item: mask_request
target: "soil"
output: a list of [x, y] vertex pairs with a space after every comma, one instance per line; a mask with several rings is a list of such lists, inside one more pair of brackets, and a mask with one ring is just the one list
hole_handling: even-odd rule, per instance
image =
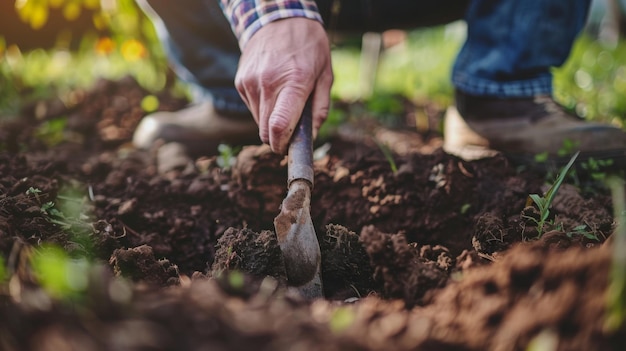
[[[395, 120], [394, 129], [356, 118], [326, 140], [316, 160], [311, 212], [322, 253], [322, 276], [325, 298], [306, 300], [287, 281], [284, 262], [272, 224], [286, 193], [286, 161], [263, 146], [245, 146], [232, 169], [221, 167], [220, 156], [182, 157], [181, 145], [165, 144], [143, 152], [129, 144], [133, 129], [142, 117], [141, 99], [148, 94], [133, 79], [100, 82], [89, 91], [76, 90], [62, 99], [39, 101], [23, 108], [18, 118], [1, 123], [0, 135], [0, 253], [5, 260], [6, 278], [0, 286], [0, 350], [585, 350], [623, 350], [626, 346], [626, 327], [606, 328], [614, 223], [611, 192], [583, 172], [569, 177], [556, 195], [547, 227], [536, 226], [537, 210], [527, 199], [529, 194], [544, 194], [554, 175], [516, 165], [500, 155], [470, 163], [441, 151], [441, 137], [435, 128], [416, 130], [415, 114], [423, 115], [436, 127], [444, 109], [431, 103], [420, 107], [405, 101], [406, 114]], [[66, 274], [69, 288], [61, 295], [49, 286], [34, 262], [53, 245], [64, 249], [67, 267], [88, 262]], [[178, 110], [187, 103], [164, 92], [158, 95], [161, 110]], [[353, 103], [336, 105], [350, 113], [364, 110]], [[393, 158], [391, 163], [379, 145], [387, 145]]]

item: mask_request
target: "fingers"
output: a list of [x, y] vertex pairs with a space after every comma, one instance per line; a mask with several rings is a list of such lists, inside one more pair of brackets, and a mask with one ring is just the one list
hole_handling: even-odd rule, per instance
[[260, 90], [255, 80], [251, 79], [247, 76], [245, 71], [237, 71], [235, 78], [235, 86], [240, 96], [252, 114], [255, 121], [259, 124], [258, 114], [259, 104], [259, 99], [254, 97], [259, 97], [259, 92]]
[[268, 119], [269, 121], [269, 145], [274, 152], [281, 154], [285, 154], [288, 148], [289, 142], [299, 120], [308, 96], [307, 92], [297, 89], [290, 88], [281, 90], [277, 98], [272, 112]]
[[288, 142], [298, 120], [308, 96], [307, 84], [300, 84], [313, 74], [309, 71], [300, 73], [291, 69], [266, 69], [263, 73], [243, 74], [236, 79], [236, 85], [239, 92], [252, 114], [259, 127], [259, 136], [262, 142], [269, 144], [274, 152], [281, 153], [286, 152]]
[[315, 21], [303, 18], [291, 18], [273, 22], [258, 30], [243, 49], [235, 82], [237, 89], [250, 110], [259, 127], [259, 135], [262, 141], [269, 144], [274, 152], [283, 154], [287, 152], [289, 141], [300, 117], [305, 104], [312, 92], [313, 124], [315, 135], [326, 118], [329, 107], [331, 85], [333, 80], [328, 39], [322, 25]]
[[318, 133], [320, 128], [327, 118], [330, 107], [330, 92], [333, 82], [333, 73], [330, 64], [327, 69], [323, 73], [318, 80], [312, 97], [313, 123], [313, 139], [316, 139]]

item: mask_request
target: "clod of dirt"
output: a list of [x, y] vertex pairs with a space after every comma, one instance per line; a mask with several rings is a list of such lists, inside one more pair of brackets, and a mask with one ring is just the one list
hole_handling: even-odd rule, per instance
[[184, 145], [174, 142], [170, 142], [159, 147], [157, 151], [157, 160], [158, 172], [161, 174], [165, 174], [172, 171], [183, 170], [193, 167], [193, 161], [188, 155], [187, 151]]
[[474, 232], [472, 239], [472, 245], [477, 252], [483, 254], [492, 255], [493, 253], [506, 250], [509, 246], [509, 239], [507, 236], [507, 232], [504, 226], [502, 218], [491, 212], [487, 212], [477, 217]]
[[[325, 297], [332, 299], [342, 299], [365, 296], [375, 291], [380, 291], [381, 285], [374, 282], [373, 277], [373, 269], [370, 265], [367, 255], [358, 235], [339, 225], [328, 225], [326, 233], [320, 240], [320, 247], [322, 255], [322, 277]], [[256, 277], [256, 281], [252, 280], [246, 282], [258, 286], [259, 279], [268, 276], [275, 278], [282, 284], [286, 284], [286, 274], [284, 260], [275, 234], [269, 230], [258, 233], [246, 228], [242, 229], [229, 228], [217, 242], [215, 258], [211, 271], [212, 276], [219, 277], [222, 273], [236, 271], [243, 273], [249, 276]]]
[[247, 146], [238, 154], [236, 163], [232, 171], [232, 180], [229, 193], [234, 202], [250, 215], [261, 218], [262, 223], [272, 224], [274, 218], [278, 213], [280, 205], [286, 194], [287, 188], [287, 174], [283, 156], [273, 153], [267, 144], [262, 146]]
[[541, 243], [531, 245], [525, 244], [517, 245], [491, 265], [467, 271], [459, 282], [450, 284], [439, 293], [432, 303], [422, 311], [422, 315], [435, 317], [432, 336], [445, 338], [447, 343], [461, 345], [470, 350], [523, 350], [527, 344], [541, 332], [547, 333], [558, 340], [558, 350], [616, 350], [612, 345], [624, 345], [625, 337], [622, 330], [619, 335], [609, 335], [603, 330], [605, 298], [610, 267], [610, 252], [607, 248], [595, 249], [584, 249], [573, 247], [564, 251], [551, 250]]
[[324, 296], [329, 299], [346, 299], [352, 297], [361, 297], [366, 296], [375, 291], [381, 291], [381, 285], [374, 282], [374, 270], [370, 264], [368, 255], [357, 234], [340, 225], [332, 224], [326, 225], [326, 234], [320, 242], [320, 248], [322, 252], [322, 279], [324, 283]]
[[[520, 213], [529, 194], [541, 194], [546, 177], [531, 170], [519, 171], [502, 156], [467, 162], [447, 154], [432, 140], [440, 137], [436, 132], [424, 137], [425, 144], [415, 152], [394, 147], [409, 145], [406, 140], [391, 146], [398, 172], [392, 172], [389, 161], [376, 144], [333, 138], [326, 156], [315, 163], [315, 184], [310, 213], [320, 235], [328, 223], [338, 223], [361, 234], [359, 238], [339, 227], [328, 231], [336, 237], [321, 237], [327, 295], [339, 299], [354, 287], [362, 295], [371, 289], [391, 301], [372, 296], [348, 304], [320, 299], [308, 303], [289, 295], [292, 289], [279, 289], [275, 279], [264, 278], [257, 291], [242, 299], [222, 286], [218, 279], [199, 279], [213, 260], [217, 241], [229, 227], [270, 228], [287, 189], [285, 159], [266, 148], [245, 148], [232, 172], [219, 168], [215, 159], [196, 160], [196, 167], [181, 166], [164, 176], [157, 173], [156, 155], [128, 147], [134, 129], [144, 114], [140, 104], [147, 92], [131, 79], [114, 82], [100, 81], [92, 91], [71, 91], [71, 105], [61, 112], [59, 103], [23, 110], [18, 121], [0, 124], [0, 249], [10, 269], [26, 255], [10, 253], [16, 242], [28, 247], [54, 243], [73, 254], [85, 253], [75, 238], [93, 237], [96, 258], [110, 259], [118, 274], [163, 285], [177, 280], [175, 269], [157, 258], [165, 257], [187, 275], [200, 271], [191, 283], [182, 277], [180, 286], [160, 290], [140, 283], [131, 295], [100, 270], [90, 276], [86, 308], [51, 299], [28, 278], [16, 273], [0, 290], [0, 349], [14, 350], [176, 350], [181, 349], [334, 350], [523, 350], [540, 333], [558, 341], [558, 350], [622, 350], [626, 344], [626, 328], [611, 335], [602, 330], [610, 262], [609, 250], [579, 248], [598, 246], [611, 234], [614, 220], [610, 193], [581, 178], [581, 187], [563, 185], [554, 200], [551, 217], [559, 227], [545, 229], [542, 238], [531, 248], [514, 248], [506, 255], [483, 240], [503, 228], [507, 245], [538, 234]], [[50, 200], [59, 206], [58, 193], [67, 186], [77, 189], [91, 209], [67, 228], [41, 209]], [[158, 94], [159, 110], [175, 110], [187, 103], [164, 92]], [[470, 245], [477, 225], [485, 225], [479, 254]], [[62, 132], [44, 136], [53, 123], [62, 122], [68, 117]], [[399, 134], [375, 132], [379, 140], [400, 141]], [[233, 264], [246, 256], [230, 257], [227, 245], [220, 254]], [[428, 113], [432, 127], [439, 124], [441, 112]], [[231, 283], [247, 284], [246, 277], [232, 273]], [[269, 259], [264, 266], [269, 271], [277, 268]], [[430, 304], [407, 310], [406, 304]], [[273, 253], [279, 246], [268, 238]], [[405, 115], [415, 122], [414, 109]], [[41, 190], [37, 197], [30, 187]], [[347, 114], [356, 111], [346, 105]]]
[[257, 233], [247, 228], [238, 229], [230, 227], [218, 240], [216, 246], [215, 260], [214, 260], [211, 271], [213, 276], [219, 276], [222, 272], [237, 271], [261, 278], [268, 276], [275, 278], [281, 282], [285, 282], [286, 278], [285, 263], [278, 242], [274, 233], [270, 231], [261, 231], [261, 233]]
[[381, 285], [374, 282], [374, 271], [370, 263], [366, 252], [362, 242], [359, 241], [359, 236], [353, 232], [342, 226], [331, 224], [326, 227], [326, 234], [320, 242], [320, 246], [322, 255], [322, 277], [325, 297], [329, 299], [346, 299], [350, 297], [361, 297], [366, 296], [375, 291], [381, 291]]
[[121, 275], [129, 278], [134, 281], [141, 281], [159, 286], [167, 286], [179, 284], [179, 279], [178, 268], [166, 259], [157, 260], [154, 255], [152, 247], [147, 245], [143, 245], [129, 249], [116, 249], [113, 253], [109, 261], [116, 275]]
[[443, 287], [448, 279], [448, 274], [436, 262], [420, 257], [420, 252], [416, 245], [409, 245], [403, 233], [393, 234], [382, 233], [373, 226], [366, 226], [362, 231], [360, 236], [370, 260], [370, 264], [374, 267], [374, 276], [377, 281], [383, 283], [384, 297], [403, 299], [408, 306], [424, 303], [423, 299], [429, 290]]

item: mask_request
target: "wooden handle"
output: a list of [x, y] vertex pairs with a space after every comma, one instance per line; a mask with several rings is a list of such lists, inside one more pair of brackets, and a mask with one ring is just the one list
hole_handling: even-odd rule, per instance
[[293, 134], [288, 153], [289, 160], [288, 163], [288, 186], [295, 180], [302, 179], [306, 180], [313, 186], [314, 173], [313, 168], [312, 126], [312, 113], [311, 102], [309, 98], [304, 108], [300, 119]]

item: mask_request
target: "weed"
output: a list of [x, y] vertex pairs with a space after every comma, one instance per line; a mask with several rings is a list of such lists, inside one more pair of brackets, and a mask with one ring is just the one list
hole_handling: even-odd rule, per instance
[[530, 194], [527, 203], [527, 207], [534, 203], [537, 207], [539, 211], [539, 219], [531, 216], [522, 216], [533, 221], [537, 224], [538, 237], [541, 237], [544, 231], [544, 226], [549, 223], [550, 208], [555, 196], [559, 189], [562, 183], [579, 154], [579, 152], [576, 152], [565, 167], [561, 171], [558, 177], [548, 191], [542, 196], [535, 194]]

